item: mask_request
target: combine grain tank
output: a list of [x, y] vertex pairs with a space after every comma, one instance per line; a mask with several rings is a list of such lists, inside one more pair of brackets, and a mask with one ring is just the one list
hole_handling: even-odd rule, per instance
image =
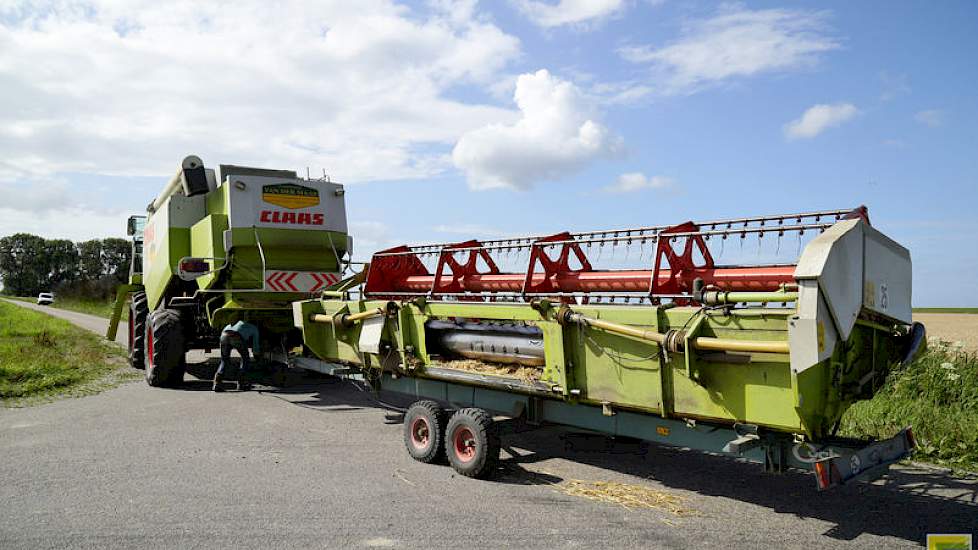
[[[490, 473], [499, 451], [492, 415], [519, 417], [748, 457], [775, 471], [793, 468], [815, 470], [821, 488], [857, 477], [881, 474], [889, 464], [907, 455], [914, 445], [909, 428], [884, 442], [847, 441], [834, 437], [842, 415], [857, 400], [871, 398], [893, 364], [907, 359], [922, 337], [922, 326], [911, 326], [911, 263], [908, 251], [870, 225], [866, 208], [849, 209], [510, 239], [398, 247], [376, 253], [366, 270], [312, 299], [294, 303], [294, 325], [301, 330], [307, 354], [292, 361], [302, 368], [367, 379], [375, 388], [410, 395], [417, 400], [405, 417], [405, 442], [410, 455], [427, 463], [445, 453], [454, 468], [465, 475], [482, 476]], [[747, 239], [787, 240], [810, 238], [795, 262], [724, 265], [714, 259], [724, 248]], [[515, 257], [518, 269], [501, 269]]]

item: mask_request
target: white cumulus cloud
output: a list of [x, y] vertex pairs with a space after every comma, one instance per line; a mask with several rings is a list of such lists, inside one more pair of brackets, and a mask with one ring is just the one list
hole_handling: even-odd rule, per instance
[[708, 19], [691, 21], [685, 25], [679, 39], [666, 46], [634, 45], [621, 48], [618, 53], [628, 61], [648, 65], [658, 81], [666, 83], [660, 88], [663, 93], [687, 93], [733, 78], [801, 68], [816, 64], [820, 54], [840, 47], [838, 41], [827, 32], [825, 12], [785, 9], [750, 10], [738, 4], [724, 6], [718, 14]]
[[526, 189], [538, 182], [555, 180], [578, 170], [591, 161], [615, 153], [620, 146], [620, 139], [593, 118], [590, 106], [576, 86], [552, 75], [546, 70], [540, 70], [535, 73], [521, 75], [517, 80], [514, 98], [519, 110], [519, 119], [511, 124], [494, 123], [466, 133], [460, 138], [452, 153], [453, 164], [466, 173], [469, 186], [474, 189], [507, 188]]
[[816, 104], [808, 109], [797, 119], [786, 124], [784, 128], [785, 135], [789, 139], [802, 139], [813, 138], [829, 128], [838, 126], [856, 116], [860, 111], [850, 103], [837, 103], [835, 104]]
[[518, 9], [536, 25], [547, 28], [569, 25], [580, 24], [608, 17], [622, 10], [625, 6], [624, 0], [559, 0], [555, 3], [533, 0], [513, 0]]
[[11, 208], [0, 206], [0, 237], [21, 232], [29, 233], [48, 238], [65, 238], [76, 241], [82, 241], [94, 238], [124, 237], [125, 221], [132, 213], [121, 210], [111, 211], [75, 206], [40, 211]]
[[605, 191], [611, 193], [629, 193], [649, 189], [670, 189], [676, 187], [676, 182], [671, 178], [660, 176], [653, 176], [649, 177], [639, 172], [623, 173], [618, 177], [614, 183], [604, 188]]
[[134, 0], [40, 0], [33, 2], [12, 0], [0, 5], [0, 179], [22, 181], [61, 172], [166, 176], [186, 153], [199, 153], [207, 164], [230, 163], [298, 169], [323, 167], [340, 182], [427, 177], [452, 167], [448, 152], [461, 134], [494, 121], [511, 119], [513, 112], [490, 104], [455, 100], [448, 91], [459, 86], [490, 86], [520, 51], [520, 43], [477, 12], [474, 1], [435, 0], [427, 9], [410, 8], [389, 0], [313, 0], [279, 3], [251, 0], [229, 3]]

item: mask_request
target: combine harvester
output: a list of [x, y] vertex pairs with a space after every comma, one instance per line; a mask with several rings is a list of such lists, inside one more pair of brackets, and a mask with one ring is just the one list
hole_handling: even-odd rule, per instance
[[[406, 450], [417, 460], [434, 463], [444, 456], [460, 474], [480, 478], [492, 473], [500, 451], [495, 417], [521, 418], [530, 423], [546, 422], [747, 458], [776, 473], [795, 468], [815, 472], [820, 489], [858, 478], [874, 479], [916, 446], [909, 427], [884, 442], [836, 438], [840, 417], [854, 401], [872, 397], [893, 365], [911, 359], [923, 342], [923, 326], [911, 323], [911, 263], [908, 251], [872, 227], [863, 208], [498, 240], [398, 247], [376, 253], [364, 269], [326, 288], [287, 289], [277, 272], [302, 269], [336, 273], [350, 248], [341, 201], [325, 216], [324, 225], [309, 227], [298, 220], [315, 220], [320, 203], [293, 200], [276, 209], [268, 190], [289, 187], [295, 195], [341, 197], [343, 188], [320, 180], [296, 179], [294, 173], [222, 167], [222, 184], [208, 185], [198, 218], [190, 221], [189, 247], [172, 249], [164, 268], [150, 254], [143, 257], [143, 273], [170, 273], [163, 290], [146, 288], [153, 320], [176, 308], [182, 312], [183, 345], [214, 346], [215, 328], [247, 314], [291, 366], [366, 382], [372, 389], [407, 396], [413, 403], [404, 416]], [[721, 265], [714, 261], [715, 248], [730, 239], [795, 236], [814, 235], [795, 264]], [[606, 251], [637, 246], [651, 252], [632, 256], [630, 270]], [[174, 235], [172, 204], [168, 221], [148, 221], [146, 242], [167, 229]], [[175, 193], [151, 205], [157, 212], [184, 196]], [[147, 370], [175, 362], [167, 354], [146, 362]], [[504, 271], [498, 267], [514, 257], [522, 259], [522, 268]], [[182, 170], [169, 187], [186, 189], [187, 171]], [[255, 273], [248, 280], [257, 287], [238, 288], [242, 271]], [[135, 291], [133, 305], [143, 299], [136, 285], [119, 292]], [[155, 337], [147, 322], [146, 345]], [[268, 229], [275, 218], [285, 229]], [[293, 330], [281, 323], [287, 313]]]
[[145, 379], [150, 386], [177, 386], [184, 380], [186, 350], [199, 349], [207, 351], [218, 348], [221, 328], [243, 318], [259, 327], [265, 349], [273, 350], [283, 359], [286, 350], [302, 345], [300, 333], [292, 326], [291, 304], [339, 281], [344, 259], [353, 245], [347, 234], [343, 186], [325, 180], [299, 179], [295, 172], [220, 165], [220, 178], [196, 156], [188, 156], [157, 198], [147, 206], [147, 216], [130, 216], [127, 230], [134, 244], [129, 284], [120, 286], [106, 337], [114, 340], [123, 308], [129, 304], [128, 336], [130, 365], [145, 370]]

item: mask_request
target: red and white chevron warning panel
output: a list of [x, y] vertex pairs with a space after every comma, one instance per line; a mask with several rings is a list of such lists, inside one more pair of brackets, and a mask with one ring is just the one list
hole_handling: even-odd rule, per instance
[[291, 292], [310, 293], [319, 291], [339, 281], [341, 275], [337, 273], [296, 271], [265, 271], [266, 290], [278, 292]]

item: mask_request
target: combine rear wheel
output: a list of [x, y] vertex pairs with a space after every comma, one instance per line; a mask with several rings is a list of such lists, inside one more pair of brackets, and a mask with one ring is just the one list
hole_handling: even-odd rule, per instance
[[491, 474], [499, 458], [500, 443], [496, 426], [490, 414], [484, 410], [477, 408], [465, 408], [455, 412], [449, 420], [445, 435], [445, 449], [451, 466], [459, 473], [468, 477], [484, 478]]
[[133, 368], [144, 369], [145, 335], [145, 326], [148, 309], [145, 292], [134, 292], [131, 297], [128, 325], [129, 330], [128, 339], [128, 357], [129, 363]]
[[408, 452], [414, 459], [424, 463], [436, 462], [442, 455], [443, 449], [444, 433], [443, 412], [436, 402], [429, 400], [423, 400], [415, 403], [409, 408], [404, 417], [404, 441]]
[[145, 379], [150, 386], [157, 387], [177, 386], [182, 382], [185, 369], [185, 352], [181, 321], [178, 312], [174, 310], [162, 309], [150, 313], [147, 317], [145, 325]]

